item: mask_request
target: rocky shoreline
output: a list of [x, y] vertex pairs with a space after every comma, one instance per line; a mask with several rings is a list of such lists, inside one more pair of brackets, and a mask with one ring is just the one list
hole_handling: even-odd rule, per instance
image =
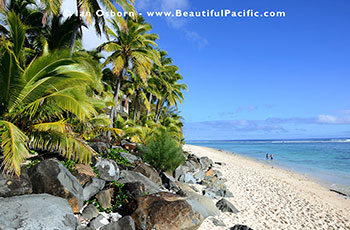
[[109, 156], [111, 151], [119, 156], [114, 159], [108, 159], [101, 157], [94, 159], [91, 165], [75, 164], [70, 167], [55, 158], [45, 159], [36, 164], [24, 166], [21, 177], [17, 178], [7, 175], [0, 175], [0, 229], [75, 229], [100, 230], [118, 229], [129, 230], [140, 229], [144, 230], [153, 229], [161, 230], [176, 229], [190, 230], [199, 228], [205, 219], [209, 219], [216, 226], [227, 229], [244, 230], [252, 229], [244, 225], [233, 224], [229, 226], [214, 217], [224, 212], [239, 213], [238, 209], [225, 198], [232, 197], [232, 193], [225, 184], [226, 180], [217, 168], [225, 162], [215, 162], [207, 157], [201, 157], [185, 152], [186, 161], [172, 173], [166, 172], [160, 172], [142, 161], [135, 144], [124, 141], [121, 146], [113, 146], [111, 150], [103, 143], [92, 143], [91, 147], [97, 151], [107, 153], [102, 156]]

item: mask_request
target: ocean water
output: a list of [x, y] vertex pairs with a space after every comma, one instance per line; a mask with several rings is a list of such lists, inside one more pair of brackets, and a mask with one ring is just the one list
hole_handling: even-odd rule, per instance
[[[350, 139], [325, 139], [323, 140], [267, 140], [261, 141], [257, 140], [247, 141], [186, 141], [187, 144], [203, 146], [233, 152], [250, 158], [282, 168], [294, 171], [305, 175], [317, 181], [325, 186], [350, 194]], [[266, 160], [266, 153], [274, 154], [274, 160]]]

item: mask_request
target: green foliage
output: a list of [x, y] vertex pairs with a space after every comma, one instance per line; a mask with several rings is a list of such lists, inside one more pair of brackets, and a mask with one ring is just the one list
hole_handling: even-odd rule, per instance
[[126, 165], [124, 166], [129, 166], [131, 165], [129, 161], [120, 155], [120, 152], [127, 152], [127, 151], [120, 149], [110, 149], [110, 152], [106, 154], [103, 154], [103, 157], [107, 159], [111, 159], [115, 161], [117, 164]]
[[28, 170], [29, 169], [35, 165], [41, 162], [37, 159], [33, 160], [31, 160], [30, 163], [29, 163], [25, 166]]
[[152, 136], [147, 142], [145, 147], [142, 149], [143, 153], [142, 157], [145, 162], [147, 162], [157, 169], [159, 170], [166, 171], [170, 170], [171, 171], [175, 170], [177, 167], [183, 163], [185, 159], [183, 153], [181, 145], [165, 130], [159, 128]]
[[72, 173], [73, 173], [73, 167], [74, 167], [76, 163], [72, 160], [65, 160], [67, 161], [62, 161], [62, 162], [67, 169]]
[[91, 200], [87, 201], [87, 203], [95, 205], [99, 212], [107, 212], [105, 213], [117, 212], [120, 207], [124, 204], [124, 200], [128, 198], [128, 197], [122, 190], [122, 189], [124, 186], [124, 184], [120, 183], [116, 182], [118, 181], [114, 181], [110, 183], [110, 185], [115, 187], [115, 191], [114, 202], [113, 206], [110, 208], [104, 209], [101, 205], [96, 198], [95, 198]]

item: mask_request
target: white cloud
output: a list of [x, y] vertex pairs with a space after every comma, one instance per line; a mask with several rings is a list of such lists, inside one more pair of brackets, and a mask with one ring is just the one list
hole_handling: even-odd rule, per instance
[[319, 115], [317, 121], [318, 123], [325, 124], [350, 124], [350, 117], [344, 117], [340, 118], [335, 116], [329, 115]]
[[197, 44], [199, 48], [200, 49], [205, 47], [208, 43], [208, 41], [199, 34], [198, 33], [193, 31], [189, 31], [185, 30], [186, 37], [191, 41]]

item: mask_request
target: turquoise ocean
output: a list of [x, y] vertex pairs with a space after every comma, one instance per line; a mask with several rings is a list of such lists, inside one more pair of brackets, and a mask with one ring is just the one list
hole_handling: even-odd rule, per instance
[[[194, 145], [203, 146], [235, 153], [278, 167], [300, 173], [314, 180], [327, 187], [341, 191], [350, 194], [350, 139], [318, 139], [316, 140], [260, 140], [238, 141], [186, 141], [187, 144]], [[266, 160], [266, 153], [273, 154], [274, 160]]]

